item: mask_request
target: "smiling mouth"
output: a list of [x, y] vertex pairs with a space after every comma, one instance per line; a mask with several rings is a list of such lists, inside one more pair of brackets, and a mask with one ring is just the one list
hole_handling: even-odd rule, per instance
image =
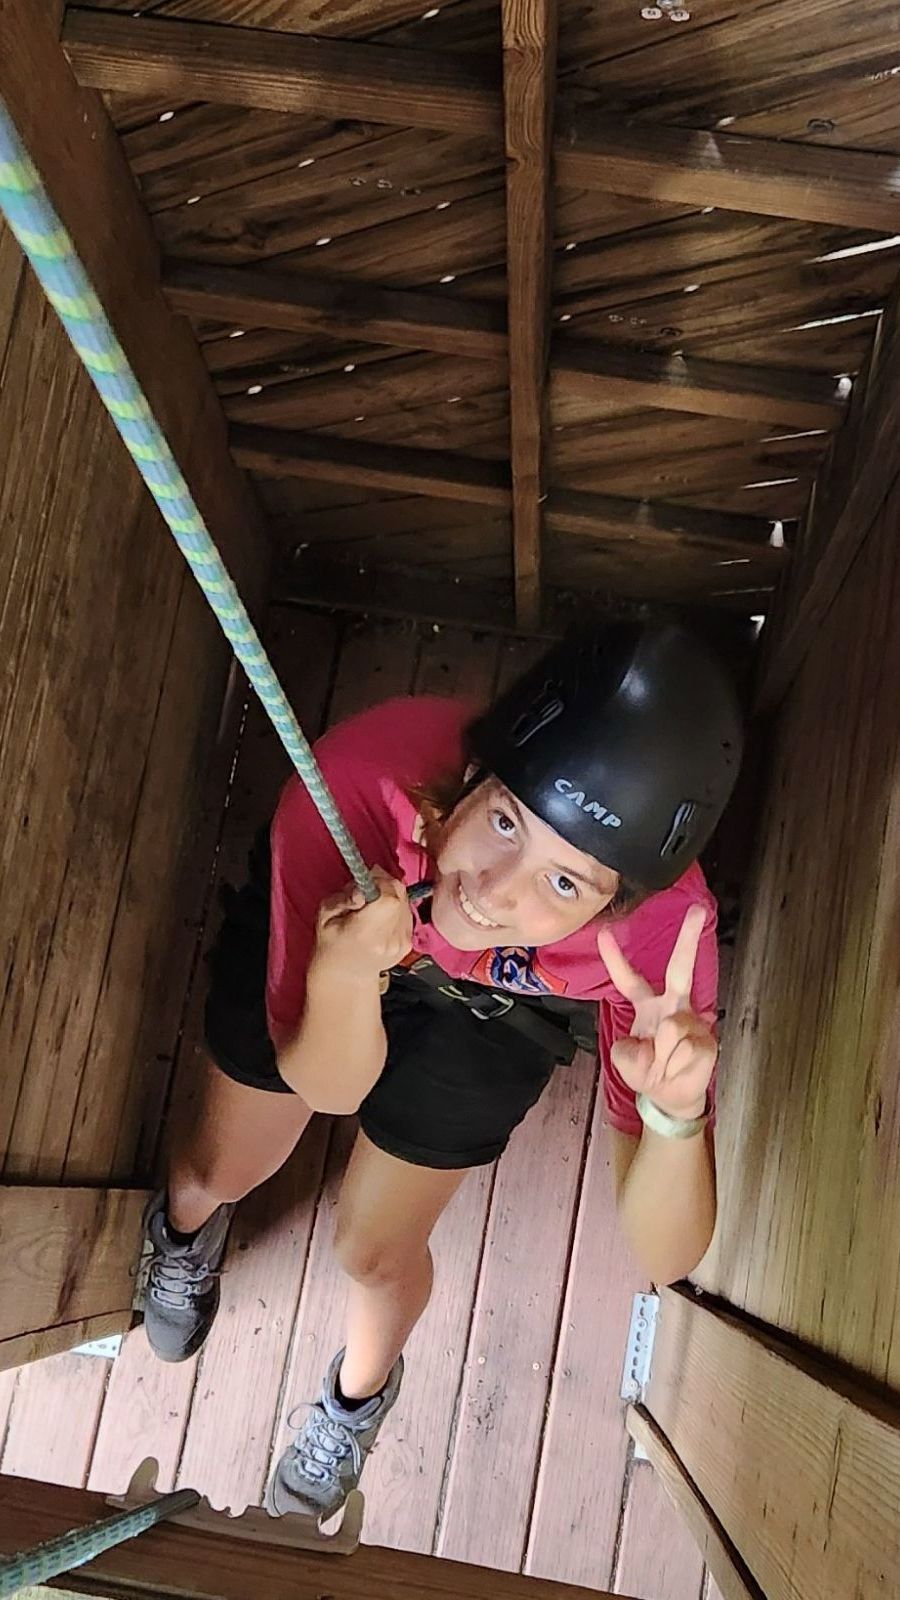
[[488, 930], [495, 931], [501, 926], [483, 915], [472, 903], [466, 895], [460, 883], [457, 889], [457, 904], [467, 919], [476, 926]]

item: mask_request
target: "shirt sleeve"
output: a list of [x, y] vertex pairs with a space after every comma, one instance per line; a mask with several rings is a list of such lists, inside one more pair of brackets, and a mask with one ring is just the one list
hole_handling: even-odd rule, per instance
[[[636, 1097], [613, 1065], [611, 1054], [613, 1043], [629, 1036], [634, 1019], [634, 1009], [615, 989], [600, 998], [598, 1040], [606, 1122], [613, 1130], [640, 1138], [643, 1126], [636, 1104]], [[667, 965], [686, 911], [691, 901], [680, 896], [672, 902], [671, 914], [662, 919], [644, 944], [631, 946], [624, 951], [631, 965], [658, 989], [662, 989]], [[718, 977], [717, 912], [712, 895], [705, 895], [707, 914], [698, 950], [692, 993], [692, 1004], [695, 1012], [715, 1028], [718, 1014]], [[714, 1074], [709, 1087], [710, 1106], [714, 1116], [716, 1079]]]
[[[351, 875], [300, 779], [292, 778], [284, 789], [271, 826], [272, 864], [267, 989], [268, 1026], [277, 1050], [295, 1035], [302, 1015], [306, 991], [306, 976], [315, 940], [316, 921], [321, 901], [346, 887]], [[396, 875], [400, 875], [389, 830], [380, 820], [372, 797], [378, 793], [371, 773], [362, 772], [341, 740], [325, 741], [315, 751], [328, 785], [368, 865], [377, 864]]]

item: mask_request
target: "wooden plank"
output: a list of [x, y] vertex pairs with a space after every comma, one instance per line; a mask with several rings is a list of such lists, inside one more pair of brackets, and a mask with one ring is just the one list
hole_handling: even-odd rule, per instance
[[768, 1600], [828, 1600], [854, 1593], [867, 1596], [890, 1591], [900, 1581], [900, 1534], [895, 1513], [900, 1495], [900, 1411], [894, 1401], [879, 1396], [818, 1357], [681, 1294], [666, 1290], [656, 1339], [648, 1407], [699, 1491], [725, 1529]]
[[0, 374], [3, 370], [6, 350], [15, 310], [23, 268], [21, 252], [15, 239], [5, 220], [0, 219]]
[[[355, 1118], [335, 1119], [290, 1348], [284, 1370], [281, 1398], [275, 1413], [271, 1452], [274, 1464], [292, 1436], [287, 1420], [296, 1405], [318, 1394], [327, 1365], [342, 1342], [348, 1283], [332, 1254], [334, 1219], [344, 1170], [355, 1135]], [[329, 707], [329, 725], [394, 695], [408, 694], [413, 687], [419, 650], [419, 630], [407, 623], [387, 623], [363, 619], [346, 631]], [[390, 1450], [395, 1418], [391, 1416], [380, 1448]]]
[[[0, 92], [58, 211], [204, 516], [214, 530], [227, 564], [253, 607], [265, 583], [266, 539], [254, 499], [229, 455], [222, 417], [191, 330], [169, 310], [160, 287], [158, 248], [116, 135], [99, 97], [78, 88], [61, 51], [51, 15], [18, 0], [2, 0], [0, 23], [5, 43], [0, 68]], [[34, 82], [42, 83], [42, 96], [31, 93]]]
[[560, 1304], [568, 1268], [572, 1223], [581, 1174], [582, 1152], [591, 1113], [595, 1073], [575, 1068], [557, 1071], [544, 1095], [514, 1136], [498, 1168], [460, 1398], [459, 1419], [450, 1458], [437, 1551], [448, 1558], [483, 1562], [500, 1571], [519, 1571], [524, 1556], [532, 1493], [557, 1342]]
[[328, 1125], [317, 1118], [280, 1174], [243, 1202], [234, 1224], [220, 1310], [201, 1359], [195, 1394], [178, 1471], [180, 1485], [200, 1488], [215, 1508], [238, 1514], [249, 1505], [261, 1504], [268, 1474], [272, 1423], [281, 1388], [283, 1365], [296, 1312], [322, 1174]]
[[[57, 919], [68, 911], [60, 895], [78, 824], [79, 801], [95, 743], [122, 714], [123, 706], [101, 692], [114, 644], [112, 627], [132, 578], [139, 594], [147, 579], [142, 557], [131, 546], [139, 487], [123, 456], [107, 458], [111, 428], [31, 275], [25, 278], [15, 333], [10, 345], [0, 415], [8, 439], [28, 439], [30, 448], [12, 454], [0, 497], [0, 520], [11, 533], [0, 548], [0, 579], [7, 596], [0, 618], [0, 653], [6, 669], [0, 716], [0, 782], [6, 799], [0, 845], [3, 916], [3, 965], [10, 978], [0, 1001], [0, 1051], [6, 1067], [0, 1079], [0, 1151], [15, 1165], [8, 1143], [29, 1061], [28, 1089], [47, 1084], [40, 1117], [55, 1120], [50, 1084], [60, 1062], [55, 1038], [41, 1037], [33, 1054], [34, 1028]], [[161, 562], [160, 614], [147, 610], [163, 638], [166, 632], [165, 564]], [[81, 1002], [69, 985], [73, 1025]], [[105, 894], [114, 904], [118, 885], [109, 876]]]
[[653, 1596], [653, 1600], [701, 1600], [705, 1567], [698, 1546], [682, 1515], [669, 1500], [652, 1468], [647, 1464], [635, 1463], [628, 1484], [616, 1568], [615, 1588], [624, 1593]]
[[0, 1466], [3, 1473], [39, 1480], [43, 1483], [81, 1486], [85, 1481], [110, 1362], [104, 1359], [69, 1352], [23, 1368], [12, 1402], [8, 1430]]
[[352, 107], [356, 116], [387, 124], [464, 133], [500, 133], [500, 105], [493, 72], [446, 54], [253, 29], [211, 26], [195, 22], [128, 17], [71, 6], [66, 13], [62, 42], [79, 81], [94, 88], [246, 106], [339, 119]]
[[738, 953], [733, 1006], [723, 1043], [722, 1103], [719, 1124], [719, 1220], [711, 1251], [698, 1276], [703, 1287], [894, 1389], [900, 1388], [900, 1287], [894, 1243], [900, 1223], [898, 1172], [897, 988], [898, 879], [893, 867], [900, 851], [900, 741], [894, 687], [900, 675], [899, 578], [896, 488], [882, 508], [787, 698], [768, 752], [768, 792], [760, 818], [757, 862]]
[[541, 611], [541, 504], [543, 492], [542, 450], [545, 418], [545, 388], [549, 355], [552, 224], [551, 155], [555, 95], [558, 21], [556, 0], [502, 0], [504, 137], [506, 162], [507, 267], [509, 335], [510, 446], [513, 493], [513, 544], [517, 617], [522, 628], [534, 629]]
[[719, 417], [724, 416], [801, 429], [838, 427], [847, 408], [839, 397], [836, 381], [814, 373], [783, 371], [738, 363], [708, 361], [700, 357], [658, 353], [588, 341], [556, 339], [553, 346], [550, 399], [551, 409], [563, 402], [570, 412], [574, 400], [615, 402]]
[[[432, 1242], [437, 1277], [431, 1303], [408, 1343], [404, 1386], [392, 1416], [390, 1434], [381, 1442], [366, 1475], [366, 1540], [393, 1548], [431, 1553], [438, 1521], [447, 1453], [452, 1435], [472, 1305], [478, 1275], [493, 1178], [492, 1168], [481, 1168], [468, 1177], [437, 1224]], [[500, 652], [499, 638], [457, 630], [424, 632], [414, 686], [416, 694], [453, 694], [479, 705], [489, 702], [496, 681]]]
[[377, 445], [321, 435], [312, 435], [234, 424], [230, 434], [233, 454], [242, 466], [266, 476], [295, 476], [313, 481], [347, 483], [378, 489], [390, 489], [488, 506], [507, 507], [511, 499], [508, 469], [502, 464], [435, 451]]
[[53, 1327], [16, 1335], [0, 1342], [0, 1371], [15, 1371], [27, 1364], [38, 1362], [74, 1348], [86, 1342], [122, 1333], [131, 1323], [131, 1306], [116, 1311], [58, 1324]]
[[557, 182], [576, 187], [607, 190], [665, 200], [841, 226], [869, 228], [886, 233], [900, 231], [900, 181], [891, 155], [737, 136], [729, 133], [625, 122], [583, 105], [563, 113], [558, 125], [555, 147]]
[[174, 261], [165, 266], [163, 280], [169, 304], [175, 309], [198, 317], [213, 318], [244, 328], [250, 326], [344, 338], [481, 359], [503, 358], [507, 347], [503, 308], [495, 303], [453, 299], [420, 292], [385, 289], [340, 279], [330, 280], [283, 273], [203, 265]]
[[0, 1371], [0, 1460], [5, 1444], [10, 1410], [19, 1375], [18, 1369], [5, 1369]]
[[[161, 1493], [173, 1489], [196, 1377], [197, 1357], [181, 1363], [165, 1363], [157, 1359], [150, 1349], [142, 1326], [129, 1331], [111, 1368], [99, 1418], [86, 1480], [88, 1487], [106, 1494], [125, 1494], [138, 1467], [150, 1456], [157, 1461], [156, 1487]], [[72, 1401], [66, 1396], [63, 1408], [67, 1410]]]
[[617, 496], [554, 488], [548, 494], [545, 512], [546, 526], [554, 532], [590, 536], [610, 534], [624, 538], [636, 536], [665, 543], [675, 540], [717, 542], [734, 547], [735, 555], [768, 546], [771, 538], [771, 523], [760, 518], [709, 512], [690, 506], [671, 505], [655, 501], [631, 501]]
[[[663, 1560], [669, 1548], [685, 1546], [695, 1558], [701, 1550], [710, 1570], [705, 1600], [766, 1600], [723, 1529], [696, 1488], [662, 1431], [648, 1412], [641, 1406], [628, 1409], [627, 1425], [631, 1436], [648, 1457], [653, 1471], [638, 1466], [633, 1477], [643, 1479], [645, 1491], [648, 1479], [658, 1485], [653, 1507], [659, 1506], [659, 1497], [664, 1491], [670, 1502], [668, 1515], [654, 1542], [663, 1546]], [[656, 1595], [653, 1579], [627, 1575], [627, 1564], [625, 1574], [636, 1592], [640, 1592], [642, 1583]], [[673, 1592], [672, 1600], [681, 1600], [684, 1589]], [[641, 1541], [645, 1554], [647, 1549], [646, 1541]]]
[[757, 695], [757, 710], [770, 711], [778, 704], [806, 657], [885, 501], [895, 492], [898, 479], [894, 466], [900, 446], [900, 386], [896, 378], [897, 353], [900, 346], [900, 293], [894, 293], [881, 321], [872, 364], [860, 393], [861, 406], [854, 409], [840, 481], [834, 484], [827, 503], [820, 502], [825, 528], [815, 534], [821, 553], [803, 593], [799, 596], [770, 654]]
[[330, 560], [314, 550], [298, 551], [279, 589], [277, 598], [364, 612], [376, 616], [426, 619], [444, 625], [488, 628], [499, 632], [516, 630], [511, 586], [467, 583], [426, 576], [424, 572], [365, 566], [360, 570], [359, 562]]
[[[304, 1146], [300, 1160], [251, 1202], [236, 1224], [218, 1321], [206, 1353], [192, 1411], [196, 1361], [172, 1367], [155, 1360], [140, 1329], [129, 1336], [112, 1370], [91, 1467], [90, 1487], [120, 1493], [145, 1455], [154, 1454], [160, 1465], [158, 1488], [173, 1486], [187, 1431], [186, 1460], [218, 1503], [242, 1505], [256, 1498], [265, 1473], [268, 1419], [274, 1410], [311, 1217], [304, 1208], [304, 1189], [316, 1160], [316, 1134]], [[273, 809], [290, 765], [255, 696], [248, 708], [216, 860], [216, 881], [243, 882], [248, 850], [258, 827]], [[338, 629], [330, 618], [268, 611], [263, 635], [275, 666], [307, 735], [316, 737], [322, 725]], [[202, 1013], [207, 977], [204, 962], [196, 966], [182, 1027], [169, 1125], [194, 1115], [203, 1033]], [[250, 1364], [246, 1382], [240, 1381], [241, 1355], [233, 1349], [238, 1325], [246, 1336], [244, 1352]], [[210, 940], [218, 913], [218, 897], [212, 897], [204, 944]], [[209, 1426], [210, 1394], [220, 1396], [214, 1427]], [[272, 1215], [285, 1218], [283, 1234], [265, 1227]], [[230, 1401], [222, 1405], [219, 1387], [228, 1376]], [[232, 767], [234, 746], [224, 752]]]
[[[441, 1600], [555, 1600], [612, 1600], [604, 1592], [489, 1571], [466, 1564], [435, 1562], [432, 1557], [363, 1546], [349, 1560], [229, 1536], [225, 1519], [219, 1532], [209, 1533], [164, 1525], [119, 1546], [65, 1576], [66, 1587], [110, 1596], [128, 1592], [149, 1598], [166, 1591], [204, 1600], [246, 1600], [247, 1593], [263, 1592], [273, 1600], [312, 1600], [327, 1593], [335, 1600]], [[9, 1478], [0, 1501], [0, 1550], [9, 1555], [107, 1516], [109, 1509], [101, 1495]]]
[[[6, 1177], [58, 1181], [64, 1170], [77, 1100], [119, 905], [117, 889], [123, 878], [180, 592], [186, 578], [178, 554], [163, 542], [165, 531], [154, 503], [132, 482], [126, 496], [111, 473], [109, 502], [123, 504], [121, 525], [123, 580], [106, 589], [106, 636], [99, 630], [96, 614], [86, 610], [81, 622], [86, 636], [92, 631], [105, 657], [103, 664], [79, 663], [85, 693], [95, 695], [99, 674], [103, 672], [102, 715], [98, 717], [78, 800], [78, 810], [63, 866], [58, 907], [43, 972], [4, 1171]], [[117, 1036], [114, 1046], [124, 1053], [125, 1039]], [[82, 1176], [102, 1177], [102, 1166]], [[97, 517], [103, 516], [101, 499], [94, 504]]]
[[87, 1317], [130, 1308], [141, 1211], [147, 1197], [142, 1191], [7, 1186], [0, 1186], [0, 1340], [21, 1334], [24, 1315], [35, 1331]]
[[[634, 1261], [619, 1229], [602, 1094], [597, 1094], [562, 1314], [560, 1343], [555, 1364], [524, 1570], [532, 1574], [585, 1584], [598, 1580], [613, 1585], [615, 1555], [625, 1483], [628, 1447], [620, 1389], [633, 1297], [647, 1288], [646, 1279]], [[590, 1070], [587, 1055], [578, 1057], [578, 1072]]]

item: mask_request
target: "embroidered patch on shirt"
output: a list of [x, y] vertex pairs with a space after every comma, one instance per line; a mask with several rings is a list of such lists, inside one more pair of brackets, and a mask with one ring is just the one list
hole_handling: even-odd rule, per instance
[[469, 974], [473, 980], [491, 986], [506, 988], [517, 992], [536, 995], [546, 994], [563, 995], [568, 987], [564, 981], [548, 972], [541, 963], [535, 947], [505, 947], [484, 951]]

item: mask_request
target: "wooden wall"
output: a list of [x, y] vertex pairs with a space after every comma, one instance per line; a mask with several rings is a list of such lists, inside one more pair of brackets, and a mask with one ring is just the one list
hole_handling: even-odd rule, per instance
[[209, 865], [210, 841], [200, 841], [202, 784], [215, 744], [229, 657], [225, 645], [85, 375], [9, 234], [0, 232], [0, 791], [0, 934], [2, 958], [0, 997], [0, 1167], [6, 1180], [101, 1181], [145, 1176], [178, 1028], [197, 916]]
[[[897, 1268], [900, 1227], [900, 1074], [897, 1069], [900, 983], [900, 582], [900, 485], [890, 452], [879, 451], [857, 468], [881, 483], [880, 509], [854, 534], [860, 545], [838, 596], [821, 622], [782, 710], [771, 753], [751, 907], [739, 954], [731, 1019], [724, 1043], [720, 1129], [721, 1211], [716, 1241], [699, 1277], [704, 1287], [894, 1388], [900, 1385], [900, 1279]], [[781, 624], [788, 629], [803, 598], [799, 592]]]

